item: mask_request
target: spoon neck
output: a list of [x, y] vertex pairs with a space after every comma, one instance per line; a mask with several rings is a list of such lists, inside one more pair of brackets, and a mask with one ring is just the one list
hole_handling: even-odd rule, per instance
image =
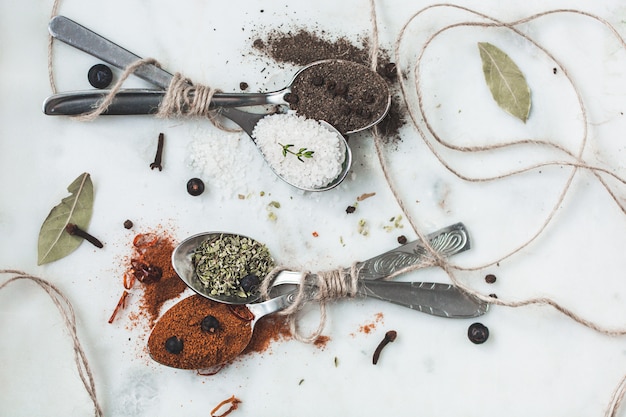
[[254, 140], [253, 135], [252, 135], [256, 125], [259, 121], [268, 114], [261, 114], [245, 112], [235, 108], [222, 107], [218, 109], [219, 113], [223, 116], [229, 119], [241, 127], [241, 129], [245, 132]]
[[262, 317], [272, 314], [285, 309], [292, 305], [295, 299], [295, 293], [291, 292], [270, 299], [266, 301], [258, 303], [254, 303], [246, 305], [249, 311], [253, 314], [254, 318], [251, 323], [253, 327]]

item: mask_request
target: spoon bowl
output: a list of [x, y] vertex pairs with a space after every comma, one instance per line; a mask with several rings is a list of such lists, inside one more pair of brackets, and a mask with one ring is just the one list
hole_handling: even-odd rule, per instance
[[[292, 178], [281, 174], [277, 167], [272, 164], [260, 149], [259, 150], [272, 170], [280, 179], [294, 187], [304, 191], [317, 192], [326, 191], [334, 188], [341, 184], [346, 177], [351, 167], [352, 161], [352, 152], [345, 137], [336, 129], [330, 124], [324, 121], [319, 121], [320, 124], [338, 138], [341, 151], [344, 155], [340, 170], [338, 175], [328, 183], [317, 187], [304, 186], [298, 183]], [[259, 148], [254, 136], [254, 130], [259, 121], [270, 115], [246, 112], [235, 108], [220, 108], [220, 114], [234, 122], [242, 128], [257, 146]]]
[[[163, 314], [152, 330], [147, 342], [148, 352], [153, 360], [164, 365], [180, 369], [218, 369], [241, 354], [250, 343], [256, 323], [263, 317], [286, 308], [295, 301], [295, 293], [288, 293], [260, 303], [232, 306], [204, 299], [201, 295], [193, 295], [180, 301]], [[212, 330], [203, 325], [204, 319], [210, 316], [215, 326]], [[172, 351], [172, 338], [176, 349]]]
[[202, 233], [191, 236], [181, 242], [174, 250], [171, 257], [173, 268], [186, 285], [198, 294], [211, 300], [227, 304], [236, 305], [242, 305], [257, 301], [260, 297], [260, 293], [258, 290], [252, 291], [250, 296], [245, 297], [241, 297], [237, 295], [215, 294], [211, 294], [211, 289], [204, 285], [198, 277], [192, 257], [197, 248], [204, 242], [213, 239], [218, 239], [224, 237], [243, 237], [255, 241], [245, 236], [237, 234], [217, 232], [212, 232], [208, 233]]

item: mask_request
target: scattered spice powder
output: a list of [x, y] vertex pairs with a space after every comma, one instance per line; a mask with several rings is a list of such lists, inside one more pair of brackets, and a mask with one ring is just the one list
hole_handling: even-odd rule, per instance
[[330, 340], [330, 336], [320, 335], [313, 341], [313, 344], [317, 347], [322, 349], [326, 347], [327, 344]]
[[359, 326], [358, 331], [362, 333], [368, 334], [375, 330], [378, 324], [382, 322], [384, 316], [382, 312], [379, 312], [375, 314], [374, 320], [365, 324]]
[[282, 315], [272, 315], [261, 318], [255, 325], [252, 338], [242, 354], [245, 355], [252, 353], [261, 353], [267, 351], [273, 342], [284, 340], [290, 340], [292, 336], [287, 318]]
[[[171, 263], [171, 256], [175, 246], [174, 239], [165, 232], [149, 232], [136, 235], [133, 241], [133, 253], [130, 259], [129, 271], [133, 271], [135, 265], [142, 264], [153, 269], [160, 269], [161, 273], [160, 279], [152, 281], [148, 280], [144, 281], [142, 285], [143, 291], [140, 310], [147, 316], [150, 326], [154, 324], [164, 303], [179, 296], [187, 287], [175, 272]], [[134, 272], [126, 272], [125, 277], [125, 288], [130, 289], [133, 285], [132, 278], [128, 279]]]

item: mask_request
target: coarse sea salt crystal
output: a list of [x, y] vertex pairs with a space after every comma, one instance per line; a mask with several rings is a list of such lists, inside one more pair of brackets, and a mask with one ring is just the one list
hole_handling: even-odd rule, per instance
[[[328, 185], [340, 175], [345, 157], [345, 151], [343, 143], [338, 135], [325, 127], [320, 122], [293, 114], [273, 114], [265, 117], [258, 122], [253, 132], [253, 136], [266, 161], [276, 173], [292, 185], [306, 189], [317, 189]], [[292, 145], [289, 149], [295, 152], [303, 148], [309, 151], [313, 151], [312, 158], [299, 158], [295, 155], [289, 154], [285, 155], [282, 148], [286, 145]]]
[[190, 143], [186, 160], [189, 167], [203, 179], [209, 183], [211, 187], [216, 187], [231, 193], [245, 193], [249, 187], [251, 179], [248, 173], [257, 169], [262, 169], [264, 164], [261, 158], [254, 158], [258, 154], [247, 135], [220, 131], [203, 131], [196, 134]]

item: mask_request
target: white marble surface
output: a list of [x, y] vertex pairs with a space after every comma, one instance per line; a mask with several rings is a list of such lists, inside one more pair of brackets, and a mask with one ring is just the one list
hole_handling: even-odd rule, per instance
[[[302, 415], [555, 416], [601, 416], [626, 368], [626, 337], [609, 337], [579, 325], [549, 307], [495, 308], [479, 320], [489, 327], [492, 335], [485, 345], [472, 345], [465, 336], [469, 320], [446, 320], [370, 300], [341, 301], [331, 306], [325, 334], [332, 338], [324, 350], [294, 341], [274, 344], [268, 354], [248, 356], [212, 378], [166, 368], [150, 361], [144, 351], [145, 331], [128, 329], [124, 315], [111, 326], [106, 322], [121, 292], [121, 278], [133, 233], [121, 227], [124, 219], [133, 219], [138, 230], [164, 225], [179, 239], [208, 229], [243, 233], [266, 242], [279, 262], [314, 271], [347, 264], [394, 247], [398, 233], [415, 238], [406, 219], [401, 230], [385, 231], [389, 219], [402, 213], [384, 180], [369, 135], [351, 141], [355, 157], [353, 175], [337, 189], [320, 194], [303, 194], [276, 180], [248, 139], [222, 134], [205, 121], [158, 120], [152, 117], [110, 117], [86, 123], [41, 114], [41, 103], [51, 92], [47, 75], [47, 27], [51, 2], [8, 0], [0, 6], [0, 268], [20, 269], [49, 280], [67, 294], [77, 313], [79, 335], [94, 372], [97, 392], [106, 416], [207, 415], [218, 402], [234, 394], [243, 401], [236, 416]], [[251, 41], [268, 30], [308, 27], [357, 39], [370, 31], [368, 1], [293, 2], [250, 0], [230, 4], [187, 0], [84, 2], [65, 0], [58, 11], [142, 55], [156, 57], [164, 67], [228, 91], [237, 91], [241, 80], [260, 90], [290, 69], [252, 51]], [[580, 146], [584, 129], [578, 103], [562, 72], [553, 75], [554, 63], [538, 50], [503, 29], [465, 28], [443, 34], [425, 53], [422, 76], [426, 111], [436, 131], [455, 144], [472, 145], [519, 138], [547, 138], [574, 151]], [[592, 174], [580, 171], [547, 231], [517, 254], [489, 268], [459, 274], [459, 278], [481, 292], [495, 293], [505, 301], [548, 296], [584, 317], [612, 328], [626, 327], [626, 288], [624, 281], [625, 216]], [[478, 266], [499, 259], [529, 239], [547, 218], [572, 169], [563, 166], [546, 167], [500, 181], [474, 184], [456, 178], [435, 159], [413, 126], [406, 126], [398, 146], [384, 149], [390, 172], [412, 217], [424, 233], [462, 220], [471, 232], [474, 249], [454, 258], [461, 266]], [[33, 284], [17, 283], [0, 292], [0, 414], [8, 416], [57, 415], [90, 415], [93, 410], [76, 372], [69, 340], [53, 304]], [[604, 26], [588, 18], [569, 14], [548, 17], [520, 27], [554, 53], [566, 67], [580, 91], [589, 117], [585, 160], [624, 177], [626, 52]], [[65, 188], [82, 172], [90, 172], [95, 186], [95, 205], [90, 230], [106, 243], [102, 251], [85, 244], [65, 259], [43, 266], [36, 266], [37, 235], [50, 209], [66, 195]], [[496, 107], [484, 85], [476, 42], [489, 41], [507, 51], [525, 72], [533, 93], [533, 109], [526, 125], [514, 120]], [[619, 0], [598, 2], [554, 0], [514, 2], [468, 0], [457, 2], [504, 20], [517, 20], [548, 9], [576, 8], [599, 15], [626, 35], [626, 9]], [[437, 148], [446, 160], [466, 175], [491, 175], [563, 157], [544, 148], [523, 148], [469, 155]], [[191, 145], [205, 139], [238, 150], [217, 158], [230, 173], [221, 178], [206, 178], [207, 192], [197, 199], [186, 194], [185, 181], [196, 175], [189, 162]], [[97, 60], [62, 44], [55, 44], [54, 67], [59, 91], [87, 89], [86, 72]], [[381, 45], [389, 49], [404, 23], [427, 2], [380, 0], [377, 5]], [[431, 14], [411, 26], [402, 64], [406, 70], [430, 33], [458, 20], [472, 20], [466, 13], [447, 10]], [[379, 366], [371, 366], [372, 351], [388, 329], [398, 330], [398, 340], [386, 350]], [[149, 170], [158, 133], [166, 133], [163, 172]], [[411, 275], [414, 280], [447, 281], [441, 270], [427, 270]], [[377, 195], [360, 203], [357, 212], [348, 216], [344, 209], [367, 191]], [[379, 311], [385, 316], [370, 335], [358, 332], [359, 326], [373, 321]], [[268, 219], [267, 205], [274, 200], [280, 202], [276, 222]], [[609, 181], [618, 199], [624, 204], [625, 186]], [[367, 220], [369, 236], [357, 233], [358, 219]], [[486, 273], [496, 273], [498, 282], [489, 286], [483, 281]], [[146, 85], [129, 79], [129, 86]]]

